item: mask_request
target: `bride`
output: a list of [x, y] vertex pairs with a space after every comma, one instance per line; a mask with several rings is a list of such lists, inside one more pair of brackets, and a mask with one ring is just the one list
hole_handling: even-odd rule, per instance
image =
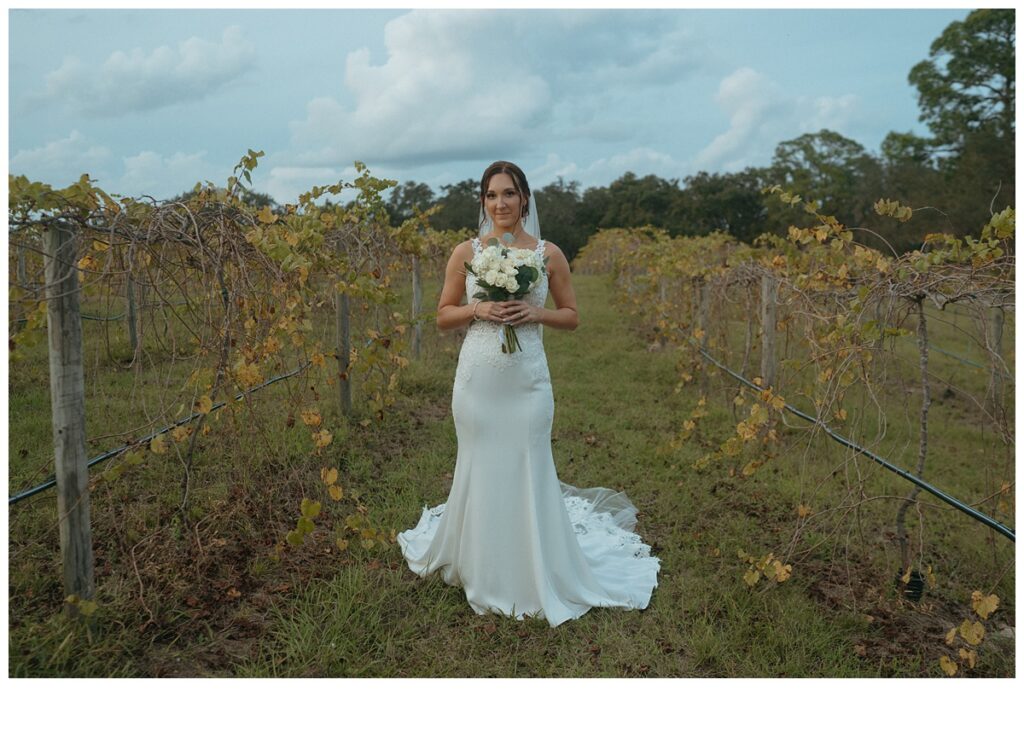
[[[477, 614], [498, 613], [521, 620], [525, 615], [546, 619], [553, 627], [582, 615], [592, 607], [646, 608], [656, 585], [660, 562], [634, 532], [637, 511], [624, 493], [599, 487], [580, 489], [559, 481], [553, 460], [550, 436], [555, 406], [540, 326], [574, 331], [579, 321], [567, 258], [556, 245], [541, 239], [536, 204], [521, 168], [501, 160], [486, 168], [480, 183], [480, 236], [456, 245], [448, 262], [436, 320], [441, 331], [469, 327], [460, 351], [452, 395], [452, 412], [459, 446], [448, 501], [423, 510], [417, 525], [397, 537], [410, 568], [422, 577], [439, 570], [444, 582], [464, 588], [470, 606]], [[504, 239], [505, 245], [532, 251], [545, 272], [522, 300], [496, 302], [475, 300], [476, 278], [467, 268], [491, 238]], [[506, 324], [514, 326], [520, 348], [504, 354], [501, 335]], [[544, 306], [550, 290], [555, 309]]]

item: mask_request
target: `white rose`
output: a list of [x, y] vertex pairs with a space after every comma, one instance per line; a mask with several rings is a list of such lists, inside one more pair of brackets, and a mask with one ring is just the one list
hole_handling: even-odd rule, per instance
[[486, 283], [490, 285], [498, 285], [498, 276], [501, 274], [492, 269], [489, 269], [484, 273], [483, 278]]

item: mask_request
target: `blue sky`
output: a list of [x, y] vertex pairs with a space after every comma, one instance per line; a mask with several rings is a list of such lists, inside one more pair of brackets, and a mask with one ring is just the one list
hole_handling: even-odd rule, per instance
[[493, 10], [95, 10], [9, 9], [9, 172], [63, 186], [87, 171], [106, 191], [167, 198], [207, 179], [221, 185], [248, 148], [267, 152], [253, 176], [255, 188], [285, 203], [313, 185], [353, 176], [353, 161], [362, 160], [380, 177], [421, 181], [433, 187], [478, 176], [490, 161], [507, 158], [521, 164], [536, 189], [562, 176], [586, 186], [607, 184], [626, 171], [681, 179], [700, 170], [729, 171], [769, 164], [776, 143], [824, 128], [836, 130], [874, 152], [891, 129], [927, 135], [907, 75], [948, 23], [965, 18], [969, 10]]

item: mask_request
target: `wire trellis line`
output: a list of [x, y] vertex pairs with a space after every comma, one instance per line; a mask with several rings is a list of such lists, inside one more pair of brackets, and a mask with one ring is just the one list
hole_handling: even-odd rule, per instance
[[[818, 426], [837, 442], [865, 456], [946, 503], [989, 527], [1015, 543], [1015, 531], [1004, 524], [975, 509], [918, 477], [835, 432], [819, 419], [811, 416], [785, 402], [784, 408], [797, 416]], [[759, 391], [764, 389], [743, 376], [735, 372], [708, 353], [692, 335], [687, 337], [703, 357], [734, 378], [751, 388]]]
[[[194, 413], [188, 417], [171, 424], [140, 439], [103, 453], [87, 461], [87, 467], [91, 467], [117, 455], [133, 447], [146, 443], [161, 434], [192, 421], [202, 414]], [[237, 394], [233, 399], [237, 401], [251, 394], [282, 380], [292, 377], [307, 369], [311, 363], [307, 362], [291, 372], [274, 377], [260, 385]], [[40, 484], [9, 497], [9, 506], [24, 500], [44, 491], [56, 485], [56, 477], [51, 477]], [[225, 400], [212, 406], [210, 412], [216, 411], [228, 404]]]

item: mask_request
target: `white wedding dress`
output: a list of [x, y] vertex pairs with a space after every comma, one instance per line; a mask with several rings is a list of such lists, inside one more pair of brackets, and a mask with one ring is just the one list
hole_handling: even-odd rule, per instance
[[[539, 323], [527, 323], [515, 327], [522, 348], [511, 354], [501, 353], [498, 322], [473, 321], [461, 347], [453, 388], [452, 410], [459, 447], [448, 501], [423, 510], [417, 525], [396, 538], [411, 569], [422, 577], [439, 570], [446, 583], [463, 586], [470, 606], [478, 614], [493, 612], [520, 619], [527, 615], [545, 619], [553, 626], [581, 616], [593, 606], [646, 609], [656, 584], [660, 563], [634, 531], [637, 510], [624, 493], [598, 487], [579, 489], [558, 480], [552, 454], [551, 432], [554, 409], [552, 389]], [[524, 299], [530, 304], [543, 308], [548, 293], [547, 275], [543, 275]], [[467, 298], [471, 303], [477, 288], [474, 274], [466, 275]], [[535, 252], [542, 263], [544, 243], [541, 239]], [[482, 250], [481, 241], [474, 238], [474, 257]]]

